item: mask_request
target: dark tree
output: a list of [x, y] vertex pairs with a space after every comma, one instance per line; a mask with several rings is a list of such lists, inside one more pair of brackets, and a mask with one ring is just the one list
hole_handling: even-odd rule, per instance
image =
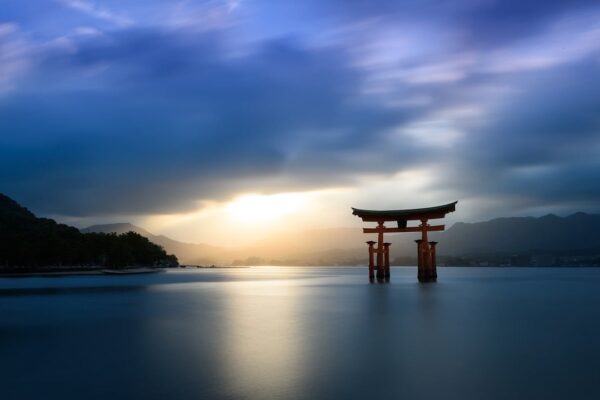
[[38, 267], [57, 266], [106, 266], [115, 267], [138, 266], [170, 266], [178, 264], [176, 257], [165, 252], [163, 248], [151, 242], [146, 238], [134, 232], [130, 232], [119, 235], [98, 233], [81, 233], [78, 229], [44, 218], [38, 218], [32, 213], [7, 196], [0, 194], [0, 266]]

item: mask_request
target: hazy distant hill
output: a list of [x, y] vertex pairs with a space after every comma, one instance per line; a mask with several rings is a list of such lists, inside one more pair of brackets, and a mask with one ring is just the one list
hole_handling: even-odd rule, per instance
[[179, 260], [183, 264], [212, 264], [223, 260], [223, 249], [219, 247], [203, 244], [194, 244], [177, 241], [162, 235], [155, 235], [140, 227], [129, 223], [116, 223], [112, 224], [95, 225], [82, 229], [81, 232], [114, 233], [120, 234], [131, 231], [135, 232], [149, 239], [150, 241], [163, 247], [167, 252], [176, 254]]
[[251, 246], [239, 248], [225, 248], [203, 244], [196, 244], [177, 241], [162, 235], [155, 235], [140, 227], [130, 223], [116, 223], [112, 224], [95, 225], [80, 230], [84, 232], [121, 233], [132, 231], [146, 237], [151, 241], [165, 248], [169, 252], [176, 254], [180, 262], [184, 264], [199, 264], [228, 263], [253, 257], [262, 259], [269, 262], [274, 260], [317, 263], [320, 259], [330, 260], [345, 259], [359, 252], [358, 247], [367, 240], [360, 229], [346, 228], [338, 228], [315, 230], [274, 235], [267, 239], [262, 240]]
[[530, 217], [512, 218], [498, 218], [486, 222], [472, 223], [456, 223], [449, 229], [438, 236], [440, 241], [439, 250], [441, 254], [454, 255], [462, 255], [499, 252], [508, 253], [584, 251], [600, 251], [600, 215], [581, 213], [582, 212], [565, 217], [561, 217], [551, 214], [537, 218]]
[[[516, 254], [539, 253], [600, 252], [600, 215], [579, 213], [566, 217], [550, 215], [542, 217], [499, 218], [484, 222], [472, 223], [457, 223], [444, 232], [431, 234], [431, 239], [439, 241], [438, 252], [440, 256], [465, 256], [481, 254], [512, 253]], [[308, 264], [326, 264], [364, 262], [367, 256], [365, 241], [376, 239], [375, 235], [364, 235], [361, 228], [337, 228], [313, 230], [283, 234], [279, 233], [248, 247], [237, 249], [230, 249], [202, 244], [182, 243], [164, 236], [154, 235], [139, 227], [126, 223], [93, 226], [82, 230], [86, 232], [122, 232], [133, 231], [145, 236], [153, 242], [162, 246], [169, 252], [176, 254], [182, 263], [230, 263], [236, 260], [242, 261], [251, 258], [257, 263], [261, 262], [270, 263], [276, 261], [283, 263]], [[415, 239], [420, 238], [418, 233], [387, 235], [385, 239], [392, 243], [392, 257], [414, 257], [416, 249]]]

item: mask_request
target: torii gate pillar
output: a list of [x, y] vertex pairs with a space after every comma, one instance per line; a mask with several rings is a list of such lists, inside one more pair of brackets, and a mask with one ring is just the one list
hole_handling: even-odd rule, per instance
[[373, 241], [369, 241], [365, 243], [367, 243], [369, 247], [368, 246], [369, 252], [369, 276], [370, 280], [373, 280], [375, 276], [374, 269], [374, 246], [375, 242]]
[[389, 258], [390, 248], [389, 250], [391, 243], [383, 243], [384, 261], [383, 270], [384, 278], [389, 280], [390, 276], [390, 256]]

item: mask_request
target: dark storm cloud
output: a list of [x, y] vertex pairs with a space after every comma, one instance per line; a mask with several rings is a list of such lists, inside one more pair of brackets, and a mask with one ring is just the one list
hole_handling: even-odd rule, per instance
[[558, 0], [542, 2], [538, 0], [509, 1], [503, 0], [460, 0], [456, 1], [432, 0], [398, 1], [388, 0], [335, 0], [326, 2], [315, 1], [314, 8], [315, 14], [325, 9], [331, 14], [343, 20], [352, 22], [366, 18], [380, 18], [384, 25], [386, 20], [392, 25], [398, 25], [420, 21], [424, 23], [447, 24], [461, 31], [467, 44], [474, 48], [488, 48], [530, 36], [538, 32], [558, 16], [575, 11], [585, 11], [598, 6], [597, 0]]
[[[407, 118], [402, 112], [392, 112], [356, 97], [363, 76], [344, 64], [344, 52], [334, 49], [324, 51], [304, 49], [284, 40], [263, 43], [251, 54], [239, 57], [228, 56], [217, 35], [193, 35], [147, 29], [121, 31], [109, 36], [92, 37], [73, 43], [77, 50], [59, 51], [53, 49], [39, 57], [36, 76], [25, 89], [2, 100], [0, 108], [0, 129], [5, 133], [1, 141], [0, 176], [8, 192], [40, 211], [76, 215], [96, 213], [179, 211], [193, 206], [193, 200], [224, 197], [234, 190], [222, 181], [251, 179], [282, 174], [294, 158], [312, 157], [313, 169], [347, 169], [345, 173], [357, 172], [366, 166], [344, 160], [344, 152], [374, 143], [385, 129]], [[305, 186], [328, 180], [313, 171], [302, 178]]]
[[597, 7], [598, 3], [594, 0], [561, 0], [542, 2], [535, 0], [513, 1], [482, 1], [475, 0], [466, 2], [465, 12], [460, 14], [459, 22], [467, 26], [473, 40], [483, 46], [488, 47], [527, 37], [538, 32], [556, 17], [566, 13]]
[[473, 150], [480, 149], [471, 153], [491, 167], [528, 167], [591, 159], [598, 155], [600, 140], [600, 119], [598, 113], [600, 102], [600, 93], [596, 89], [600, 84], [600, 69], [597, 61], [578, 65], [559, 68], [544, 72], [528, 73], [520, 77], [520, 89], [516, 96], [507, 101], [495, 112], [486, 129], [472, 139]]
[[531, 205], [557, 207], [561, 204], [584, 204], [596, 211], [600, 196], [600, 93], [596, 88], [600, 87], [600, 68], [596, 60], [554, 69], [542, 72], [519, 74], [518, 81], [513, 84], [520, 89], [516, 95], [509, 98], [497, 109], [483, 127], [472, 130], [461, 148], [461, 156], [449, 161], [447, 165], [452, 165], [444, 176], [446, 184], [470, 196], [486, 195], [500, 200], [504, 196], [517, 196]]

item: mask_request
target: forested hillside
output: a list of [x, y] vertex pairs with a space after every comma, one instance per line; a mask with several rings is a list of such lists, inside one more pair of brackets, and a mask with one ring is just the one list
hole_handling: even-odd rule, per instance
[[129, 232], [118, 235], [99, 233], [82, 233], [76, 228], [56, 223], [53, 219], [39, 218], [7, 196], [0, 194], [0, 267], [14, 267], [85, 266], [106, 266], [115, 267], [138, 266], [165, 266], [177, 264], [177, 258], [166, 253], [164, 249], [135, 232]]

